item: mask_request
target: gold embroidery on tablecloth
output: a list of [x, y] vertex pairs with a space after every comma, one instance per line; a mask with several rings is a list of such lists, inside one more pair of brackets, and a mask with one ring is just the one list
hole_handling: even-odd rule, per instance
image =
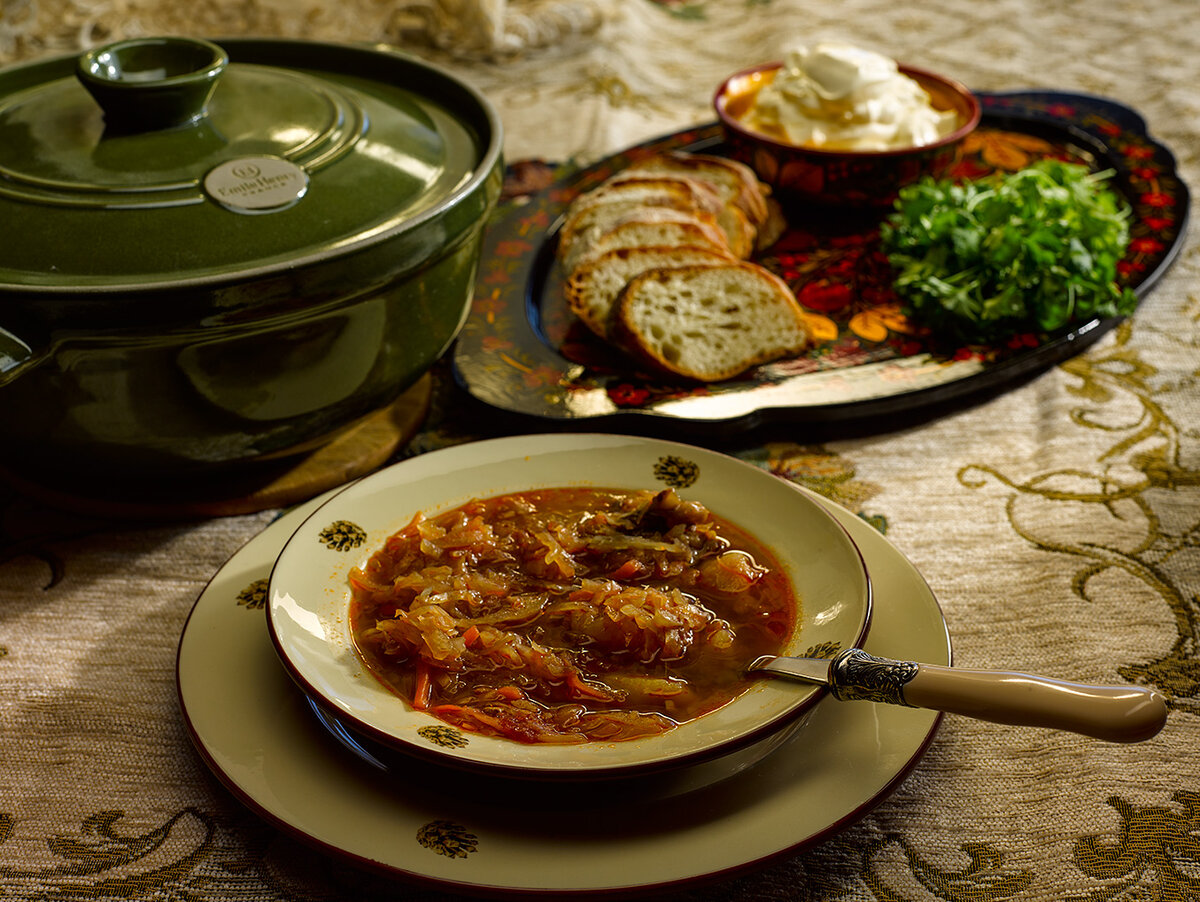
[[[966, 866], [956, 869], [939, 867], [922, 857], [914, 843], [900, 833], [889, 833], [866, 841], [837, 840], [838, 854], [848, 856], [858, 856], [860, 867], [859, 877], [877, 900], [889, 902], [901, 902], [911, 897], [894, 885], [902, 880], [907, 883], [907, 875], [897, 874], [895, 867], [897, 853], [908, 869], [912, 878], [928, 890], [930, 897], [951, 902], [996, 902], [1013, 898], [1033, 884], [1036, 876], [1032, 870], [1005, 866], [1006, 854], [991, 844], [975, 842], [962, 843], [959, 848], [967, 860]], [[888, 864], [884, 862], [884, 852], [888, 853]]]
[[[709, 9], [710, 3], [705, 0], [651, 0], [651, 2], [661, 7], [677, 19], [705, 22], [709, 20]], [[745, 7], [754, 7], [759, 6], [766, 7], [771, 5], [775, 0], [744, 0]]]
[[[1087, 404], [1072, 411], [1069, 418], [1076, 426], [1114, 434], [1114, 442], [1097, 458], [1097, 471], [1063, 470], [1044, 472], [1020, 482], [982, 463], [961, 468], [957, 478], [967, 487], [981, 488], [990, 478], [1015, 491], [1006, 504], [1009, 522], [1019, 536], [1041, 550], [1071, 555], [1081, 560], [1071, 585], [1077, 597], [1087, 601], [1090, 581], [1110, 570], [1118, 570], [1140, 582], [1169, 607], [1178, 635], [1168, 653], [1154, 660], [1124, 664], [1116, 669], [1123, 678], [1162, 689], [1174, 710], [1200, 715], [1200, 597], [1188, 594], [1174, 578], [1173, 563], [1200, 549], [1200, 492], [1190, 520], [1182, 524], [1166, 524], [1155, 506], [1155, 491], [1169, 490], [1173, 495], [1200, 487], [1200, 472], [1183, 463], [1181, 432], [1155, 395], [1166, 392], [1195, 391], [1200, 377], [1194, 374], [1190, 383], [1157, 390], [1150, 384], [1157, 371], [1130, 344], [1132, 326], [1126, 322], [1116, 332], [1116, 347], [1084, 354], [1064, 363], [1061, 368], [1080, 382], [1067, 389]], [[1113, 518], [1124, 515], [1123, 524], [1141, 522], [1143, 534], [1133, 547], [1121, 547], [1097, 537], [1087, 518], [1080, 518], [1079, 535], [1050, 539], [1037, 535], [1038, 523], [1021, 516], [1016, 502], [1025, 495], [1048, 501], [1103, 506]], [[1137, 416], [1114, 424], [1103, 420], [1098, 410], [1118, 400], [1136, 403]]]
[[698, 21], [705, 21], [708, 17], [704, 2], [689, 2], [689, 0], [653, 0], [651, 1], [662, 7], [676, 18]]
[[625, 76], [607, 67], [604, 71], [598, 71], [584, 77], [553, 88], [551, 92], [561, 97], [570, 97], [580, 99], [588, 95], [602, 100], [613, 109], [635, 110], [648, 114], [659, 114], [671, 111], [671, 105], [657, 95], [637, 90]]
[[[56, 834], [45, 839], [45, 845], [59, 863], [41, 868], [0, 863], [0, 899], [84, 898], [143, 900], [159, 898], [203, 898], [182, 888], [195, 881], [197, 890], [203, 881], [198, 872], [215, 865], [217, 827], [214, 819], [191, 807], [186, 807], [159, 826], [142, 833], [120, 833], [116, 826], [127, 814], [119, 810], [105, 810], [84, 818], [76, 835]], [[0, 845], [10, 840], [18, 825], [15, 816], [0, 813]], [[143, 870], [137, 870], [138, 862], [145, 862]], [[200, 826], [199, 836], [195, 836], [195, 824]], [[180, 829], [185, 822], [194, 829]]]
[[1096, 902], [1139, 902], [1143, 900], [1187, 900], [1195, 898], [1200, 879], [1196, 876], [1197, 855], [1197, 838], [1200, 834], [1200, 792], [1178, 791], [1171, 796], [1183, 811], [1161, 806], [1138, 806], [1118, 796], [1111, 796], [1106, 802], [1119, 814], [1120, 822], [1113, 837], [1094, 835], [1081, 838], [1074, 846], [1074, 862], [1083, 874], [1104, 883], [1104, 887], [1070, 896], [1069, 900]]
[[[252, 818], [224, 823], [219, 817], [188, 806], [145, 833], [122, 833], [116, 828], [127, 813], [117, 810], [102, 811], [84, 819], [75, 835], [56, 833], [43, 841], [59, 863], [38, 868], [0, 863], [0, 898], [23, 902], [47, 898], [75, 898], [79, 889], [104, 887], [109, 897], [141, 902], [157, 899], [187, 899], [208, 902], [229, 898], [232, 890], [270, 893], [270, 898], [298, 898], [285, 890], [289, 868], [304, 865], [277, 859], [265, 827]], [[1015, 898], [1035, 883], [1037, 872], [1007, 864], [1007, 854], [992, 843], [966, 842], [958, 847], [967, 860], [963, 867], [940, 866], [920, 853], [917, 842], [896, 831], [866, 837], [856, 830], [807, 853], [806, 880], [814, 898], [857, 898], [848, 885], [860, 881], [875, 899], [904, 902], [912, 897], [898, 887], [914, 879], [935, 898], [955, 902], [1000, 902]], [[1116, 795], [1105, 800], [1121, 818], [1112, 832], [1080, 837], [1073, 846], [1073, 862], [1081, 874], [1104, 885], [1066, 897], [1065, 902], [1134, 902], [1145, 899], [1182, 900], [1194, 898], [1194, 845], [1200, 830], [1200, 792], [1179, 789], [1170, 796], [1175, 805], [1137, 805]], [[436, 819], [417, 829], [416, 842], [434, 853], [461, 860], [478, 850], [481, 838], [453, 820]], [[0, 813], [0, 847], [11, 840], [19, 821], [10, 813]], [[312, 885], [304, 899], [333, 898]]]

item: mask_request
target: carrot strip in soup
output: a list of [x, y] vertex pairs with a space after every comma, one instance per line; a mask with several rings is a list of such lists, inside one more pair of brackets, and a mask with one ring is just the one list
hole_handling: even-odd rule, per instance
[[797, 621], [797, 603], [789, 579], [771, 552], [750, 534], [673, 491], [567, 487], [532, 490], [473, 500], [427, 517], [417, 516], [351, 575], [350, 621], [356, 649], [375, 677], [418, 709], [462, 729], [526, 743], [620, 741], [667, 729], [723, 706], [749, 687], [744, 668], [758, 656], [780, 653]]

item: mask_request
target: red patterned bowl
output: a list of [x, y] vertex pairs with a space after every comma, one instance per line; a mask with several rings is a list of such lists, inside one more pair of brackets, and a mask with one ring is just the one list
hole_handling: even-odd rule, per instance
[[899, 71], [918, 82], [929, 94], [935, 108], [957, 112], [959, 127], [940, 140], [923, 146], [877, 151], [823, 150], [791, 144], [746, 127], [741, 119], [762, 87], [771, 82], [783, 63], [772, 62], [737, 72], [722, 83], [714, 97], [714, 107], [722, 123], [731, 155], [752, 167], [762, 181], [770, 185], [782, 201], [795, 200], [812, 203], [860, 206], [891, 205], [900, 188], [927, 175], [942, 176], [955, 164], [963, 139], [978, 126], [981, 115], [980, 103], [969, 90], [957, 82], [929, 72], [901, 65]]

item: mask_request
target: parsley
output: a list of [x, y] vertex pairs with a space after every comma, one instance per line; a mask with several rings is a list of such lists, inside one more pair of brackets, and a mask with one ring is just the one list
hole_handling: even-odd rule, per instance
[[903, 189], [881, 231], [882, 247], [896, 273], [894, 287], [909, 315], [936, 333], [958, 341], [990, 343], [1020, 332], [1052, 332], [1074, 321], [1131, 314], [1137, 302], [1131, 289], [1116, 286], [1117, 266], [1128, 246], [1128, 209], [1104, 183], [1112, 172], [1093, 173], [1082, 165], [1047, 159], [1016, 172], [959, 183], [929, 178]]

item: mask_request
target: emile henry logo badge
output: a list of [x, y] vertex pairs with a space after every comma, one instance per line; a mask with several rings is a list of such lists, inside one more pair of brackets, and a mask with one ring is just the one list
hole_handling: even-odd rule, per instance
[[236, 212], [274, 212], [291, 206], [305, 195], [308, 185], [308, 175], [299, 167], [283, 158], [262, 156], [241, 158], [222, 163], [209, 172], [204, 181], [204, 189], [213, 200], [225, 207]]

